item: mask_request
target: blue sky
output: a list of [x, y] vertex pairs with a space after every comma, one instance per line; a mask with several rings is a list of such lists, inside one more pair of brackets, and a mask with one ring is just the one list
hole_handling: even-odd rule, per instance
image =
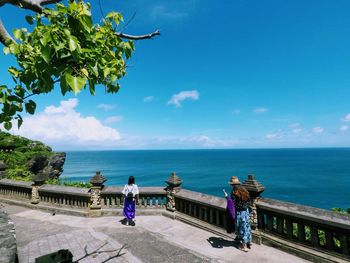
[[[127, 76], [121, 81], [122, 89], [116, 94], [105, 94], [102, 86], [93, 98], [87, 93], [62, 97], [58, 90], [50, 94], [37, 97], [37, 115], [27, 117], [21, 130], [12, 132], [36, 139], [43, 140], [57, 150], [84, 149], [174, 149], [201, 148], [270, 148], [293, 147], [350, 147], [350, 15], [350, 2], [346, 0], [330, 1], [277, 1], [251, 1], [247, 0], [215, 1], [188, 0], [168, 1], [146, 0], [124, 1], [100, 0], [104, 15], [112, 10], [121, 11], [126, 21], [136, 12], [136, 16], [123, 32], [133, 34], [144, 34], [160, 28], [162, 35], [154, 39], [136, 42], [136, 50], [128, 65]], [[23, 17], [31, 12], [5, 6], [0, 9], [0, 15], [8, 28], [27, 26]], [[1, 54], [0, 78], [3, 84], [13, 85], [6, 69], [15, 62], [11, 57]], [[97, 1], [92, 1], [95, 22], [102, 18]]]

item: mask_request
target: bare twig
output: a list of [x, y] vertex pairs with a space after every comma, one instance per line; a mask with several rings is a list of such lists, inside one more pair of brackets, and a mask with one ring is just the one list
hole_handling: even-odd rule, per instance
[[107, 262], [112, 259], [123, 255], [126, 253], [121, 253], [122, 250], [127, 247], [127, 244], [125, 244], [119, 249], [117, 254], [113, 256], [110, 256], [109, 258], [102, 262], [103, 263]]
[[149, 34], [143, 35], [130, 35], [119, 32], [116, 32], [116, 35], [122, 38], [133, 40], [140, 40], [147, 39], [151, 39], [155, 36], [160, 35], [160, 31], [158, 30], [157, 30], [154, 32]]
[[84, 248], [85, 255], [75, 261], [74, 263], [76, 263], [83, 259], [88, 257], [99, 252], [97, 251], [103, 247], [108, 244], [108, 241], [107, 241], [104, 243], [99, 247], [93, 251], [89, 253], [87, 250], [87, 244]]
[[133, 14], [123, 26], [120, 30], [121, 33], [131, 22], [132, 22], [136, 15], [136, 12], [133, 13]]
[[106, 17], [105, 16], [102, 8], [101, 1], [102, 0], [98, 0], [99, 7], [102, 18]]

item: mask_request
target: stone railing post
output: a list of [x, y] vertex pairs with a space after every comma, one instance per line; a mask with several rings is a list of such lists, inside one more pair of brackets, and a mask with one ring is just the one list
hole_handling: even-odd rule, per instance
[[167, 181], [165, 181], [167, 184], [166, 190], [167, 196], [167, 202], [166, 209], [173, 212], [176, 210], [175, 195], [181, 188], [182, 180], [177, 176], [175, 172], [173, 172], [170, 176]]
[[31, 203], [34, 204], [38, 204], [40, 201], [39, 189], [41, 185], [43, 185], [46, 179], [46, 177], [41, 173], [34, 175], [32, 179], [33, 181], [31, 195]]
[[248, 179], [243, 182], [242, 186], [244, 186], [248, 191], [250, 195], [251, 199], [251, 206], [250, 221], [252, 229], [256, 229], [258, 225], [258, 218], [256, 206], [256, 202], [260, 197], [261, 193], [265, 190], [265, 187], [260, 183], [256, 180], [254, 179], [254, 175], [250, 174], [249, 176], [248, 174]]
[[92, 185], [92, 186], [89, 192], [90, 192], [90, 204], [89, 206], [90, 210], [97, 210], [102, 208], [101, 197], [101, 192], [104, 186], [103, 184], [106, 180], [106, 178], [102, 175], [100, 171], [97, 171], [95, 175], [91, 178], [90, 182]]
[[6, 178], [7, 174], [6, 168], [7, 170], [7, 165], [2, 161], [0, 161], [0, 179], [5, 178]]

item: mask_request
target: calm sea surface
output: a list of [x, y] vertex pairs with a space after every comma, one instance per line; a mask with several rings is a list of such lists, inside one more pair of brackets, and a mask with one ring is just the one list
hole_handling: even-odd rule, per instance
[[335, 207], [350, 208], [350, 148], [342, 148], [328, 149], [263, 149], [231, 150], [148, 150], [126, 151], [99, 151], [67, 152], [67, 157], [62, 176], [75, 181], [88, 181], [99, 169], [108, 180], [106, 185], [124, 185], [130, 175], [135, 176], [138, 186], [165, 186], [164, 182], [173, 170], [183, 179], [183, 187], [192, 190], [222, 197], [222, 189], [229, 191], [228, 181], [231, 175], [236, 175], [243, 182], [249, 173], [253, 173], [258, 180], [267, 188], [262, 196], [328, 209]]

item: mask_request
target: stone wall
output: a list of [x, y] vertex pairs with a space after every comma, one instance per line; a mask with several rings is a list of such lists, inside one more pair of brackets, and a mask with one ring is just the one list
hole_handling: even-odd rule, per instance
[[15, 231], [13, 222], [10, 219], [7, 214], [1, 211], [0, 212], [0, 262], [7, 262], [11, 263], [18, 262], [17, 259], [17, 249]]

